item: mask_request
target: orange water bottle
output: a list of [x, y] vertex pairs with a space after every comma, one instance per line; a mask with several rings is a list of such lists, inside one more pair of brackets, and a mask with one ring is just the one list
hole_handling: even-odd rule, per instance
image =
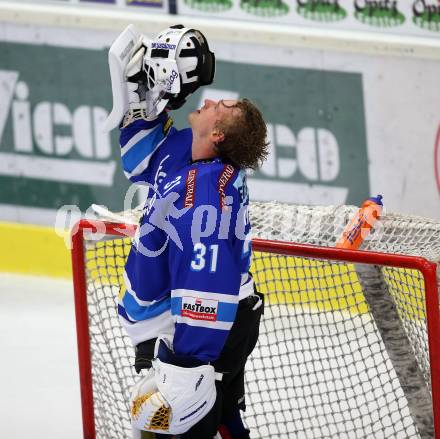
[[371, 230], [374, 224], [381, 214], [383, 206], [382, 201], [382, 196], [378, 195], [377, 197], [371, 197], [365, 201], [345, 228], [341, 236], [337, 242], [335, 247], [349, 249], [358, 249]]

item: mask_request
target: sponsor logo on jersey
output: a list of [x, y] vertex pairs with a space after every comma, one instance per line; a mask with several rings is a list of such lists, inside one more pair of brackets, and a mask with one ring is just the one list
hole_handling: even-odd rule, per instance
[[197, 297], [184, 296], [182, 299], [182, 308], [181, 313], [182, 317], [188, 317], [194, 320], [217, 321], [218, 301], [214, 300], [195, 298]]
[[190, 169], [187, 175], [186, 182], [186, 189], [184, 203], [184, 207], [187, 208], [191, 208], [194, 206], [194, 202], [196, 183], [195, 184], [196, 180], [197, 169]]
[[153, 42], [152, 44], [152, 48], [155, 49], [164, 49], [173, 50], [177, 47], [176, 46], [175, 44], [161, 43], [157, 43]]
[[224, 169], [220, 175], [218, 182], [218, 191], [220, 195], [220, 207], [222, 211], [225, 206], [225, 189], [230, 180], [231, 180], [235, 170], [232, 165], [225, 165]]
[[170, 181], [165, 184], [164, 183], [162, 195], [167, 195], [171, 190], [172, 189], [179, 185], [182, 179], [182, 177], [183, 176], [179, 175], [178, 176], [171, 181]]

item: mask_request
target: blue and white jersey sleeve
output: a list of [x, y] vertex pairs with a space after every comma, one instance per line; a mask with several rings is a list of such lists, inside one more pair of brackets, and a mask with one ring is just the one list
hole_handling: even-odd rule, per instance
[[[171, 311], [175, 324], [173, 347], [176, 354], [194, 357], [204, 362], [214, 361], [219, 357], [229, 332], [234, 322], [238, 304], [243, 268], [242, 260], [244, 241], [235, 236], [235, 219], [240, 208], [238, 191], [233, 187], [233, 181], [239, 173], [231, 165], [216, 164], [197, 164], [188, 171], [185, 189], [180, 198], [181, 203], [180, 207], [189, 209], [181, 218], [172, 221], [180, 239], [180, 243], [170, 242], [169, 257], [171, 293]], [[228, 207], [223, 203], [229, 193]], [[225, 170], [228, 165], [228, 170], [225, 175]]]
[[[134, 346], [146, 340], [154, 339], [161, 334], [167, 334], [172, 335], [174, 332], [174, 323], [171, 314], [171, 300], [169, 295], [164, 292], [156, 296], [148, 293], [148, 288], [140, 288], [134, 289], [129, 277], [137, 271], [140, 264], [135, 259], [129, 257], [124, 274], [124, 284], [121, 289], [118, 299], [118, 308], [119, 320], [122, 326], [130, 338]], [[166, 279], [159, 279], [154, 270], [154, 266], [146, 266], [145, 271], [150, 274], [147, 279], [140, 277], [145, 285], [152, 287], [151, 292], [160, 291], [166, 284]], [[166, 272], [161, 274], [166, 277]], [[160, 285], [161, 280], [164, 285]], [[139, 281], [135, 283], [139, 286]]]
[[172, 122], [166, 113], [162, 113], [158, 118], [152, 121], [138, 120], [121, 129], [120, 136], [121, 155], [123, 168], [125, 176], [132, 182], [145, 181], [149, 173], [149, 166], [151, 158], [155, 152], [166, 139]]

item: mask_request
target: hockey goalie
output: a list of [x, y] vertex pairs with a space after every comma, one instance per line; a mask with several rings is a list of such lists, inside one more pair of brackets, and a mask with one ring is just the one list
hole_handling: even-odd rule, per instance
[[199, 88], [213, 83], [216, 59], [201, 31], [179, 25], [168, 28], [151, 40], [144, 37], [132, 24], [115, 41], [109, 52], [109, 64], [112, 83], [113, 109], [106, 123], [107, 129], [119, 128], [122, 166], [129, 181], [148, 187], [148, 195], [124, 270], [124, 285], [118, 299], [119, 318], [135, 349], [135, 370], [141, 377], [131, 391], [130, 410], [134, 439], [151, 432], [158, 438], [177, 437], [182, 439], [249, 438], [250, 431], [243, 424], [240, 412], [245, 410], [244, 371], [246, 360], [257, 342], [263, 303], [249, 272], [252, 249], [250, 243], [251, 226], [248, 214], [249, 200], [245, 170], [257, 168], [267, 155], [266, 125], [258, 108], [247, 99], [212, 101], [206, 99], [202, 107], [188, 113], [189, 128], [178, 130], [172, 126], [171, 113], [186, 103], [188, 97]]

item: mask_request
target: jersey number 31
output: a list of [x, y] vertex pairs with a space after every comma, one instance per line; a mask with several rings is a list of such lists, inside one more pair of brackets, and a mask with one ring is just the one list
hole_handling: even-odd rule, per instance
[[[207, 255], [207, 248], [204, 244], [199, 242], [194, 245], [193, 255], [193, 259], [190, 264], [191, 270], [196, 271], [200, 271], [204, 269], [208, 263], [210, 273], [215, 273], [217, 268], [218, 252], [218, 244], [214, 244], [209, 246], [209, 252]], [[209, 261], [206, 260], [209, 259]]]

